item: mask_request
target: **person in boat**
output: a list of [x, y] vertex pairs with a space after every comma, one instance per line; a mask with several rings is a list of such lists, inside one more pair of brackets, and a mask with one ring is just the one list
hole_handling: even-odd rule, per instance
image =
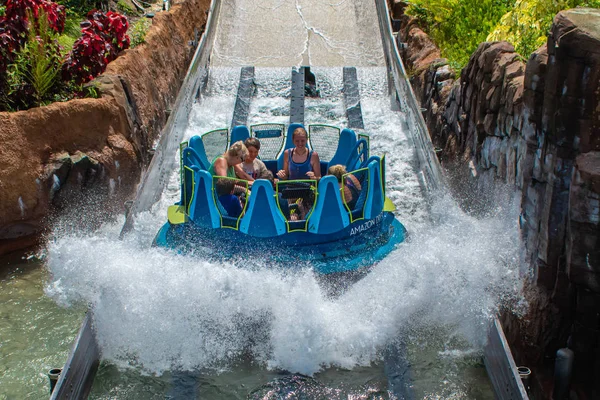
[[242, 171], [248, 175], [248, 181], [253, 181], [257, 179], [268, 179], [266, 174], [270, 174], [272, 180], [273, 176], [262, 161], [257, 158], [261, 145], [259, 139], [251, 137], [245, 140], [244, 144], [248, 151], [248, 153], [241, 165]]
[[273, 175], [271, 171], [267, 170], [263, 179], [269, 180], [273, 186], [274, 191], [277, 193], [277, 200], [281, 211], [287, 220], [290, 220], [290, 213], [289, 204], [287, 200], [283, 198], [282, 192], [277, 192], [276, 182]]
[[302, 179], [315, 179], [317, 180], [321, 178], [320, 163], [319, 157], [316, 151], [308, 150], [307, 144], [308, 134], [304, 128], [299, 127], [293, 131], [292, 138], [295, 148], [285, 150], [283, 159], [284, 163], [283, 169], [277, 172], [277, 176], [281, 179], [295, 180]]
[[234, 194], [235, 186], [235, 180], [226, 178], [221, 178], [217, 180], [215, 185], [219, 202], [228, 215], [226, 216], [237, 218], [242, 214], [243, 208], [240, 198]]
[[241, 179], [248, 180], [249, 175], [245, 173], [239, 165], [245, 160], [248, 155], [248, 150], [242, 141], [238, 141], [233, 144], [230, 147], [224, 154], [215, 158], [209, 168], [208, 172], [213, 176], [225, 176], [231, 178], [239, 177]]
[[311, 189], [306, 196], [300, 198], [295, 201], [295, 206], [290, 209], [290, 216], [289, 220], [294, 221], [306, 220], [306, 219], [312, 208], [314, 204], [315, 200], [315, 196], [313, 191]]
[[343, 189], [342, 199], [351, 211], [353, 210], [361, 193], [362, 187], [360, 181], [352, 174], [347, 174], [345, 166], [339, 164], [331, 166], [328, 170], [328, 174], [336, 177], [338, 181], [340, 188]]

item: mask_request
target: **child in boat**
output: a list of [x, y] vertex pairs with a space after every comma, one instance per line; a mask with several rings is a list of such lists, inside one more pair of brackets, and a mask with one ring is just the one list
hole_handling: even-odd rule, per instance
[[277, 194], [277, 199], [280, 209], [287, 220], [290, 220], [290, 213], [288, 200], [283, 198], [282, 194], [279, 192], [277, 192], [276, 182], [272, 173], [268, 169], [262, 179], [266, 179], [270, 181], [273, 186], [273, 188]]
[[241, 164], [248, 154], [248, 150], [241, 140], [233, 144], [224, 154], [215, 158], [207, 171], [213, 176], [225, 176], [231, 178], [239, 177], [241, 179], [247, 179], [248, 175], [244, 173], [239, 164]]
[[281, 179], [297, 180], [300, 179], [320, 179], [321, 175], [319, 157], [316, 151], [309, 150], [306, 146], [308, 135], [304, 128], [300, 127], [293, 130], [292, 139], [295, 147], [292, 149], [285, 150], [283, 159], [284, 163], [283, 169], [277, 172], [277, 176]]
[[[342, 197], [343, 200], [350, 210], [353, 210], [356, 205], [358, 199], [360, 195], [362, 188], [360, 181], [352, 174], [345, 175], [347, 174], [345, 166], [339, 164], [331, 166], [328, 170], [328, 174], [336, 177], [339, 184], [341, 190], [343, 186]], [[343, 176], [346, 175], [343, 185], [342, 186]]]
[[267, 173], [271, 175], [271, 180], [273, 176], [262, 161], [257, 158], [261, 145], [259, 140], [256, 138], [247, 138], [244, 143], [248, 151], [248, 153], [241, 165], [242, 170], [248, 175], [248, 181], [253, 181], [257, 179], [267, 179]]
[[314, 192], [311, 189], [306, 196], [301, 198], [297, 199], [295, 203], [296, 204], [296, 208], [290, 211], [290, 221], [296, 221], [305, 220], [310, 212], [314, 204], [315, 198]]
[[217, 180], [216, 185], [218, 200], [227, 214], [227, 216], [237, 218], [242, 214], [243, 207], [240, 198], [234, 194], [235, 184], [235, 180], [231, 179], [221, 178]]

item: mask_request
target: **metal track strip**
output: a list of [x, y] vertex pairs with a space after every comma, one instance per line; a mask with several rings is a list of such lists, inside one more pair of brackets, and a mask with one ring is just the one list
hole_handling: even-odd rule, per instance
[[348, 122], [348, 128], [353, 129], [364, 129], [364, 125], [361, 108], [360, 99], [360, 94], [358, 84], [357, 71], [355, 67], [343, 67], [343, 88], [344, 100]]
[[255, 88], [254, 78], [255, 74], [255, 69], [252, 65], [251, 67], [242, 67], [240, 74], [240, 78], [231, 126], [232, 130], [235, 126], [242, 125], [247, 125], [248, 115], [251, 101], [254, 94]]

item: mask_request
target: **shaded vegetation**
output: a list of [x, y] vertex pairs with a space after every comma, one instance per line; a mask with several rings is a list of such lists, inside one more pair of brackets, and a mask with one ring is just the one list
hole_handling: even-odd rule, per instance
[[449, 64], [456, 69], [464, 67], [473, 53], [481, 42], [505, 40], [513, 44], [517, 52], [526, 58], [535, 50], [545, 42], [554, 17], [559, 11], [580, 6], [600, 8], [600, 0], [411, 0], [405, 13], [418, 18], [428, 33], [439, 46], [443, 56], [449, 60]]

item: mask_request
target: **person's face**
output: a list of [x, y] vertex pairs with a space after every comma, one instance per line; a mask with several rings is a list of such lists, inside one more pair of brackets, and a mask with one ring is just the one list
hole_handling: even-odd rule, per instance
[[257, 158], [258, 154], [258, 149], [257, 149], [253, 146], [249, 146], [248, 148], [247, 146], [248, 152], [248, 154], [245, 160], [246, 163], [251, 163]]
[[294, 145], [298, 148], [306, 148], [307, 138], [305, 135], [299, 134], [301, 135], [296, 135], [293, 139], [293, 141]]

